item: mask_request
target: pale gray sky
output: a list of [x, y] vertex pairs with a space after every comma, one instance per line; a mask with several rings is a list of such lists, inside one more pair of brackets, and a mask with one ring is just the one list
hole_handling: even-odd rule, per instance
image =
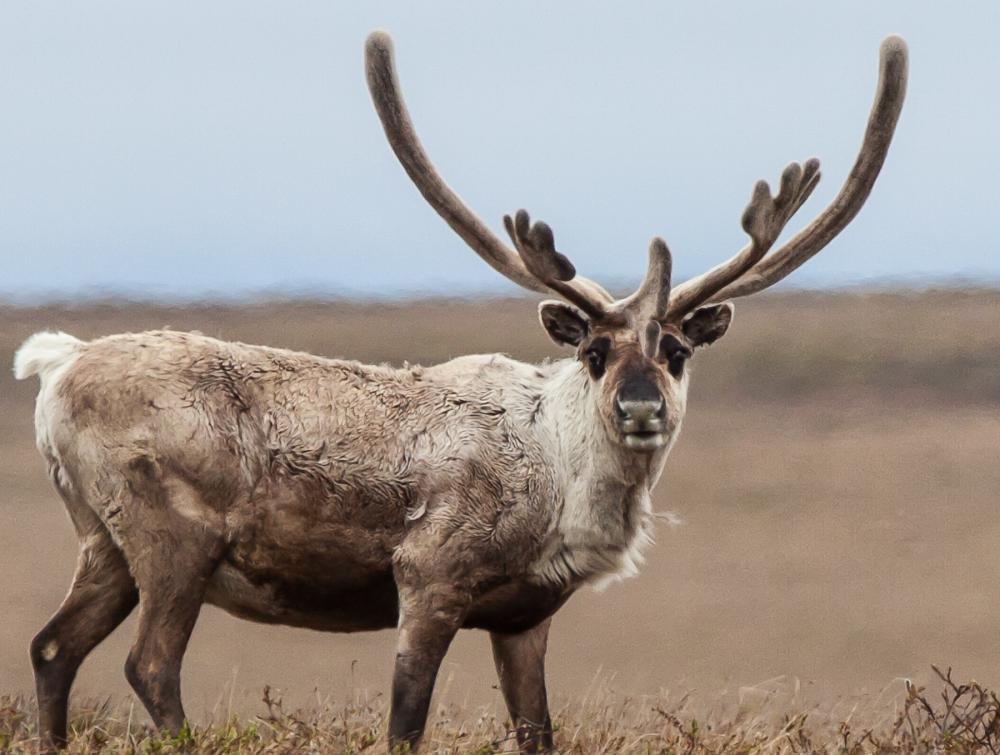
[[1000, 117], [1000, 2], [885, 0], [714, 2], [315, 2], [50, 2], [7, 0], [0, 11], [0, 296], [22, 298], [115, 292], [146, 296], [233, 296], [264, 291], [359, 294], [514, 290], [468, 250], [421, 200], [388, 149], [365, 90], [361, 52], [366, 33], [381, 26], [394, 34], [402, 84], [421, 138], [444, 176], [498, 232], [502, 214], [523, 206], [555, 228], [557, 243], [584, 274], [610, 284], [636, 279], [644, 270], [647, 239], [657, 233], [669, 241], [679, 275], [697, 273], [736, 251], [744, 242], [738, 219], [756, 178], [776, 179], [786, 162], [815, 155], [823, 161], [824, 180], [791, 229], [796, 230], [832, 197], [853, 161], [873, 94], [879, 41], [892, 31], [904, 35], [911, 48], [910, 94], [883, 174], [860, 218], [827, 250], [789, 281], [801, 285], [968, 278], [1000, 281], [998, 121]]

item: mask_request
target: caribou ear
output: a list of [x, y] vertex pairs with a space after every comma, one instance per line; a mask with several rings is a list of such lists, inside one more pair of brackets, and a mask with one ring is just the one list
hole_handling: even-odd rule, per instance
[[544, 301], [539, 306], [539, 318], [542, 325], [552, 340], [558, 344], [565, 345], [578, 346], [589, 333], [589, 322], [581, 312], [572, 306], [556, 301]]
[[731, 303], [727, 302], [722, 304], [702, 307], [696, 310], [683, 322], [682, 327], [684, 333], [693, 347], [706, 346], [721, 338], [727, 331], [732, 321], [734, 308]]

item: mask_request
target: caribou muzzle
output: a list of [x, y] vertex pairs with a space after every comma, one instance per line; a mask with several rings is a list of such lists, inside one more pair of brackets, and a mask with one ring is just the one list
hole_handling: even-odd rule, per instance
[[662, 447], [666, 442], [669, 432], [667, 417], [666, 402], [654, 383], [647, 381], [626, 381], [617, 392], [614, 403], [616, 424], [628, 448], [649, 451]]

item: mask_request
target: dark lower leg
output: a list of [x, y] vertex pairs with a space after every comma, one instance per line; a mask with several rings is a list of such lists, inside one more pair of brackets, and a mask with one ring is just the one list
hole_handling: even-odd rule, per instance
[[521, 752], [534, 752], [553, 749], [552, 725], [548, 710], [544, 671], [544, 660], [550, 621], [546, 620], [537, 627], [517, 635], [491, 634], [495, 662], [503, 693], [516, 734]]
[[72, 588], [56, 613], [32, 641], [30, 653], [35, 675], [39, 717], [39, 732], [43, 748], [52, 749], [65, 745], [67, 740], [68, 696], [77, 671], [86, 656], [126, 618], [137, 602], [137, 593], [121, 554], [110, 540], [98, 537], [92, 540], [82, 553]]
[[454, 632], [445, 637], [426, 645], [418, 652], [397, 653], [393, 682], [389, 730], [390, 748], [394, 752], [415, 750], [424, 731], [437, 673]]

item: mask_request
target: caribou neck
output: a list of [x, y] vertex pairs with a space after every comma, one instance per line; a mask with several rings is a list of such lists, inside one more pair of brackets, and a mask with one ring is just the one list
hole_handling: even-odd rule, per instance
[[611, 580], [634, 575], [642, 561], [642, 549], [650, 543], [653, 520], [650, 493], [661, 472], [670, 444], [652, 453], [637, 453], [614, 441], [601, 418], [593, 395], [594, 385], [585, 368], [577, 360], [563, 360], [552, 365], [543, 389], [537, 428], [551, 454], [557, 483], [557, 494], [545, 549], [535, 568], [542, 580], [571, 587], [587, 582], [601, 585]]

